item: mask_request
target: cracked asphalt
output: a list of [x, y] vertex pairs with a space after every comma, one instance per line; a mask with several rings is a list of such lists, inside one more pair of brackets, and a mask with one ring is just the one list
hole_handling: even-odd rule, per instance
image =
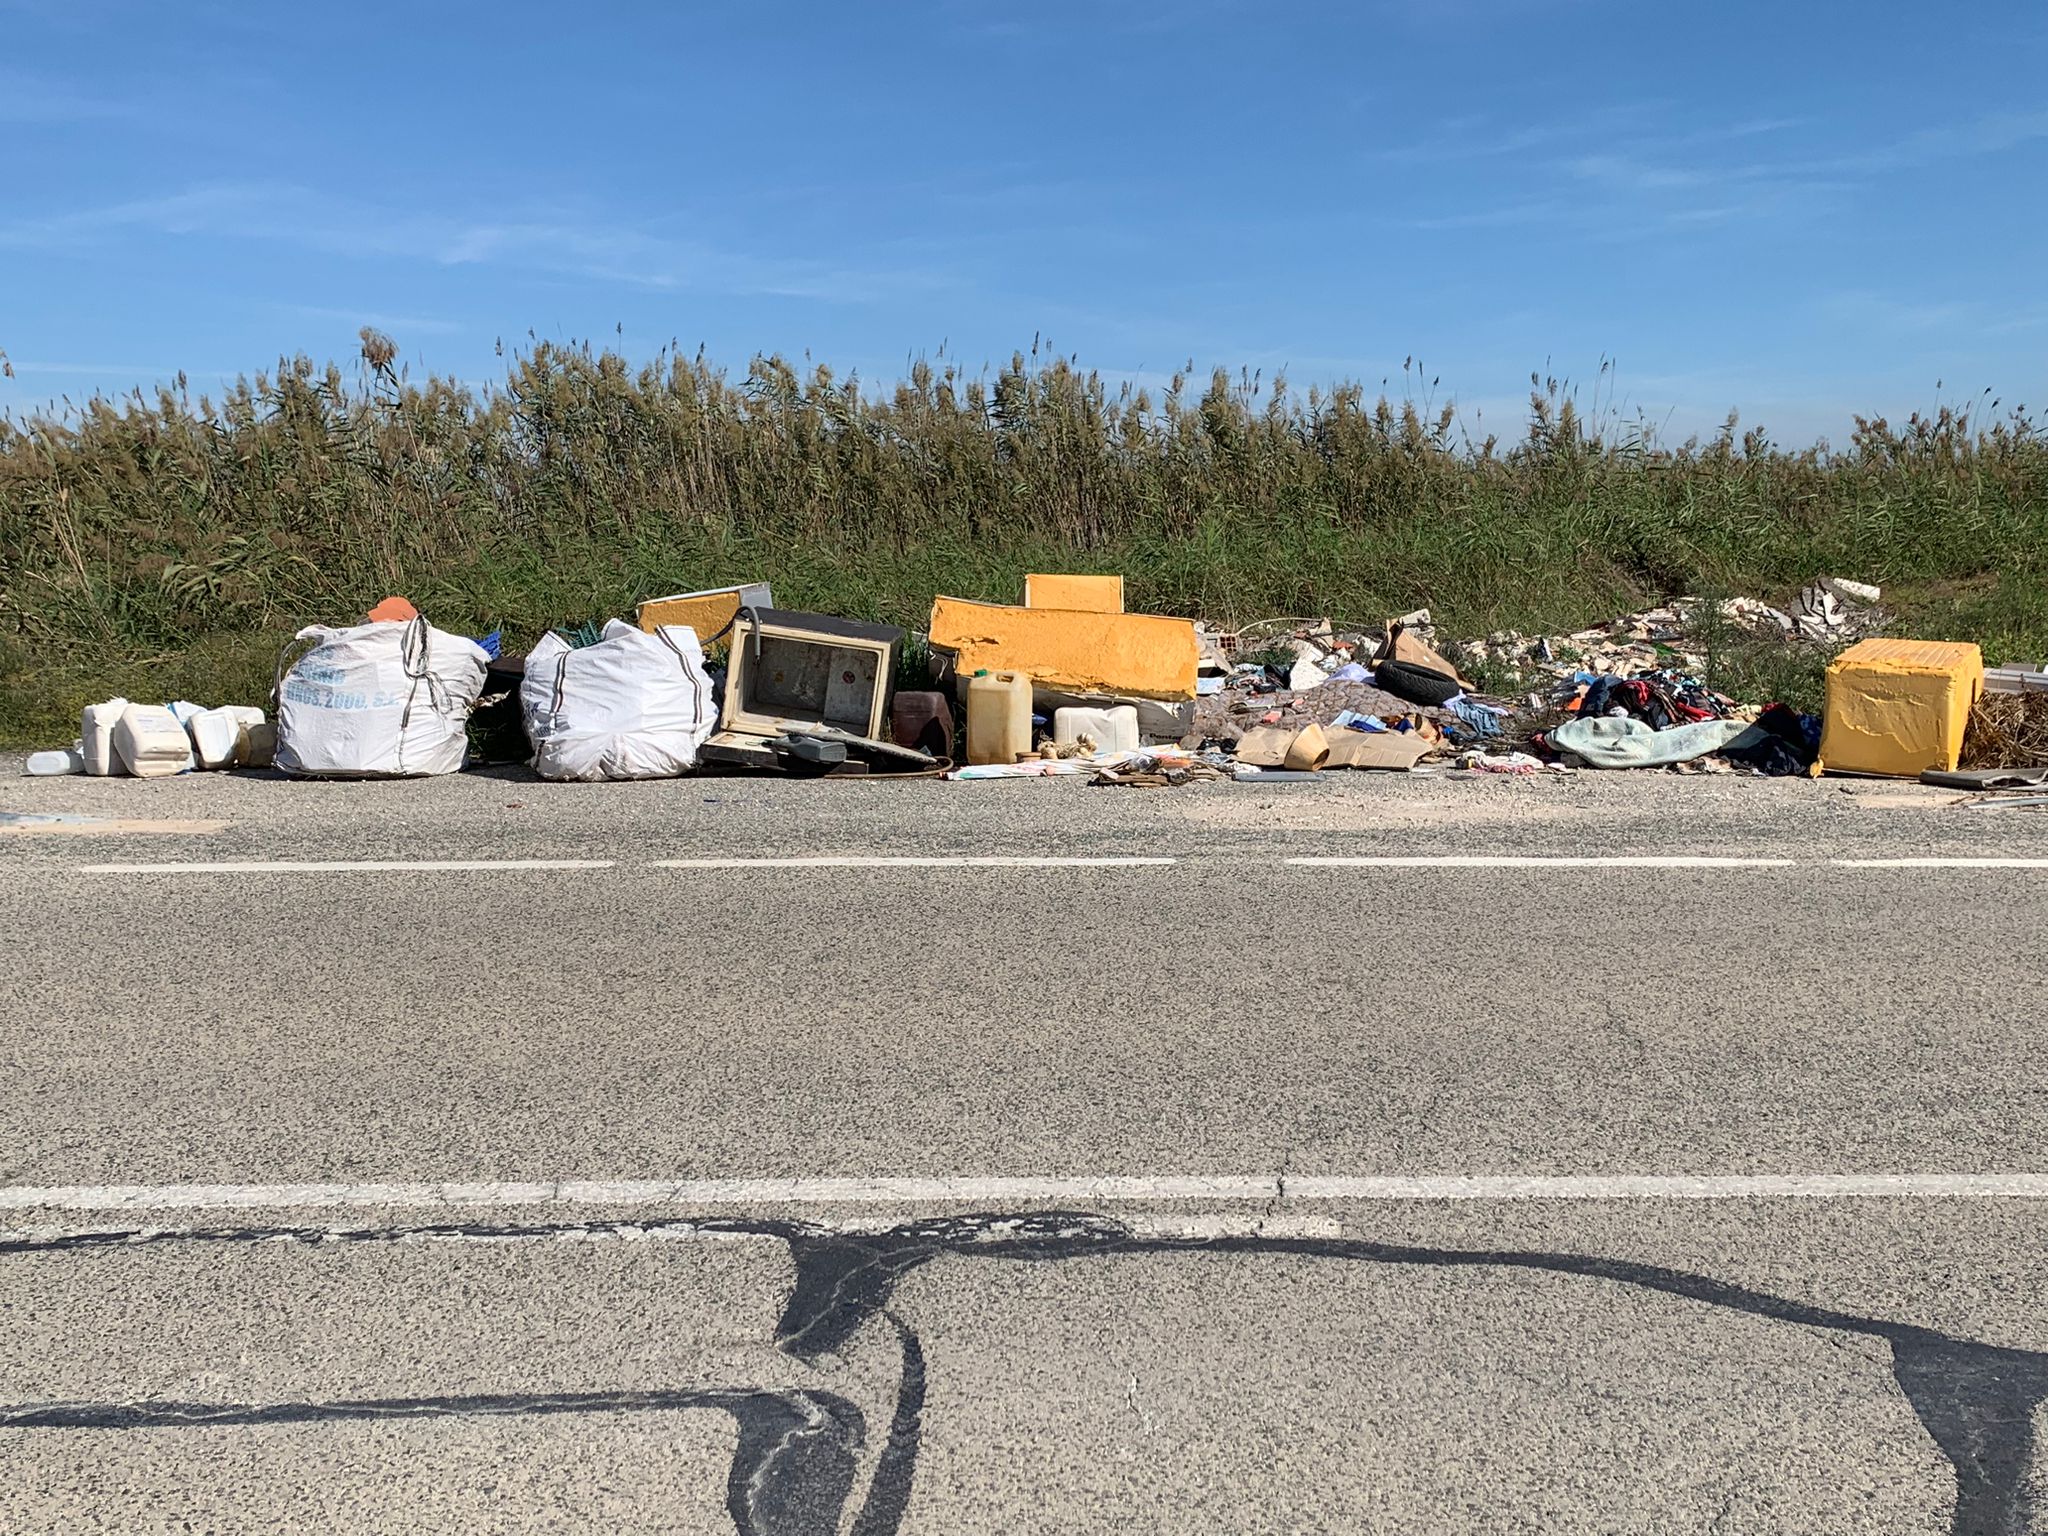
[[[1501, 783], [1451, 775], [1141, 793], [1060, 783], [543, 785], [510, 773], [389, 785], [304, 785], [257, 777], [6, 783], [0, 809], [228, 822], [218, 834], [0, 834], [7, 1023], [0, 1035], [0, 1196], [10, 1189], [643, 1179], [2022, 1173], [2048, 1172], [2038, 959], [2048, 868], [1846, 869], [1843, 858], [2048, 858], [2048, 820], [1906, 785], [1613, 776]], [[0, 1209], [0, 1531], [749, 1531], [2048, 1532], [2048, 1476], [2033, 1449], [2048, 1391], [2048, 1223], [2034, 1198], [1407, 1200], [920, 1203], [298, 1209], [287, 1195], [233, 1210]], [[1177, 864], [1115, 868], [653, 869], [658, 858], [823, 855], [1168, 856]], [[608, 859], [604, 870], [81, 874], [86, 862]], [[1785, 857], [1785, 868], [1325, 868], [1287, 857], [1448, 855]]]

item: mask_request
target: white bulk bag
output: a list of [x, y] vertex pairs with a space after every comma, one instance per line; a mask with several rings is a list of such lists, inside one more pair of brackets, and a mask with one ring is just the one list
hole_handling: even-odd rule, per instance
[[526, 659], [520, 698], [526, 730], [535, 750], [533, 768], [545, 779], [593, 780], [671, 777], [693, 769], [698, 749], [715, 728], [718, 710], [694, 630], [686, 626], [661, 626], [652, 634], [619, 620], [612, 620], [594, 645], [574, 649], [552, 632], [540, 639]]
[[275, 767], [300, 776], [371, 777], [443, 774], [460, 770], [467, 752], [466, 725], [484, 682], [489, 655], [474, 641], [433, 628], [422, 616], [410, 620], [371, 622], [347, 628], [307, 627], [295, 638], [313, 643], [278, 680]]

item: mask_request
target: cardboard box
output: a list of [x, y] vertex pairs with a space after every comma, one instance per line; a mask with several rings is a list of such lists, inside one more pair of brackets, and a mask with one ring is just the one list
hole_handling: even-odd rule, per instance
[[1957, 767], [1969, 712], [1983, 688], [1984, 669], [1977, 645], [1871, 638], [1848, 648], [1828, 666], [1821, 756], [1814, 769], [1914, 778], [1926, 770], [1952, 771]]
[[1330, 769], [1371, 769], [1408, 772], [1439, 743], [1416, 731], [1365, 732], [1343, 728], [1331, 733], [1330, 753], [1325, 766]]
[[1248, 732], [1238, 741], [1235, 756], [1239, 763], [1263, 769], [1281, 769], [1289, 771], [1315, 771], [1324, 767], [1331, 757], [1331, 744], [1319, 725], [1310, 723], [1298, 729], [1282, 726], [1259, 726]]

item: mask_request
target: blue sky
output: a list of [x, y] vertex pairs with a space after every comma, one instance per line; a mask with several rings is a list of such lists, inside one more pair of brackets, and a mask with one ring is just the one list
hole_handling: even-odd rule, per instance
[[15, 365], [0, 402], [13, 408], [187, 373], [196, 390], [296, 351], [353, 359], [360, 324], [387, 329], [412, 366], [480, 381], [501, 375], [497, 340], [596, 338], [643, 358], [671, 339], [731, 365], [776, 349], [887, 381], [920, 354], [995, 365], [1038, 335], [1108, 375], [1153, 383], [1189, 361], [1400, 388], [1409, 356], [1476, 429], [1518, 433], [1531, 371], [1572, 378], [1597, 399], [1682, 437], [1736, 409], [1783, 441], [1846, 437], [1850, 416], [1996, 397], [2048, 407], [2048, 7], [1785, 0], [1688, 5], [1592, 0], [1389, 0], [983, 5], [931, 0], [886, 4], [264, 4], [0, 0], [0, 344]]

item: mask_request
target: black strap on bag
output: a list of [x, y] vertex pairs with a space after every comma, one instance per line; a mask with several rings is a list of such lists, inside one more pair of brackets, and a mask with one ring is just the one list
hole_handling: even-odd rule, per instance
[[[685, 677], [691, 682], [698, 720], [702, 722], [705, 712], [709, 679], [701, 667], [693, 664], [691, 659], [668, 634], [669, 626], [656, 626], [655, 635], [674, 655]], [[734, 621], [730, 621], [718, 634], [723, 635], [731, 630]]]

